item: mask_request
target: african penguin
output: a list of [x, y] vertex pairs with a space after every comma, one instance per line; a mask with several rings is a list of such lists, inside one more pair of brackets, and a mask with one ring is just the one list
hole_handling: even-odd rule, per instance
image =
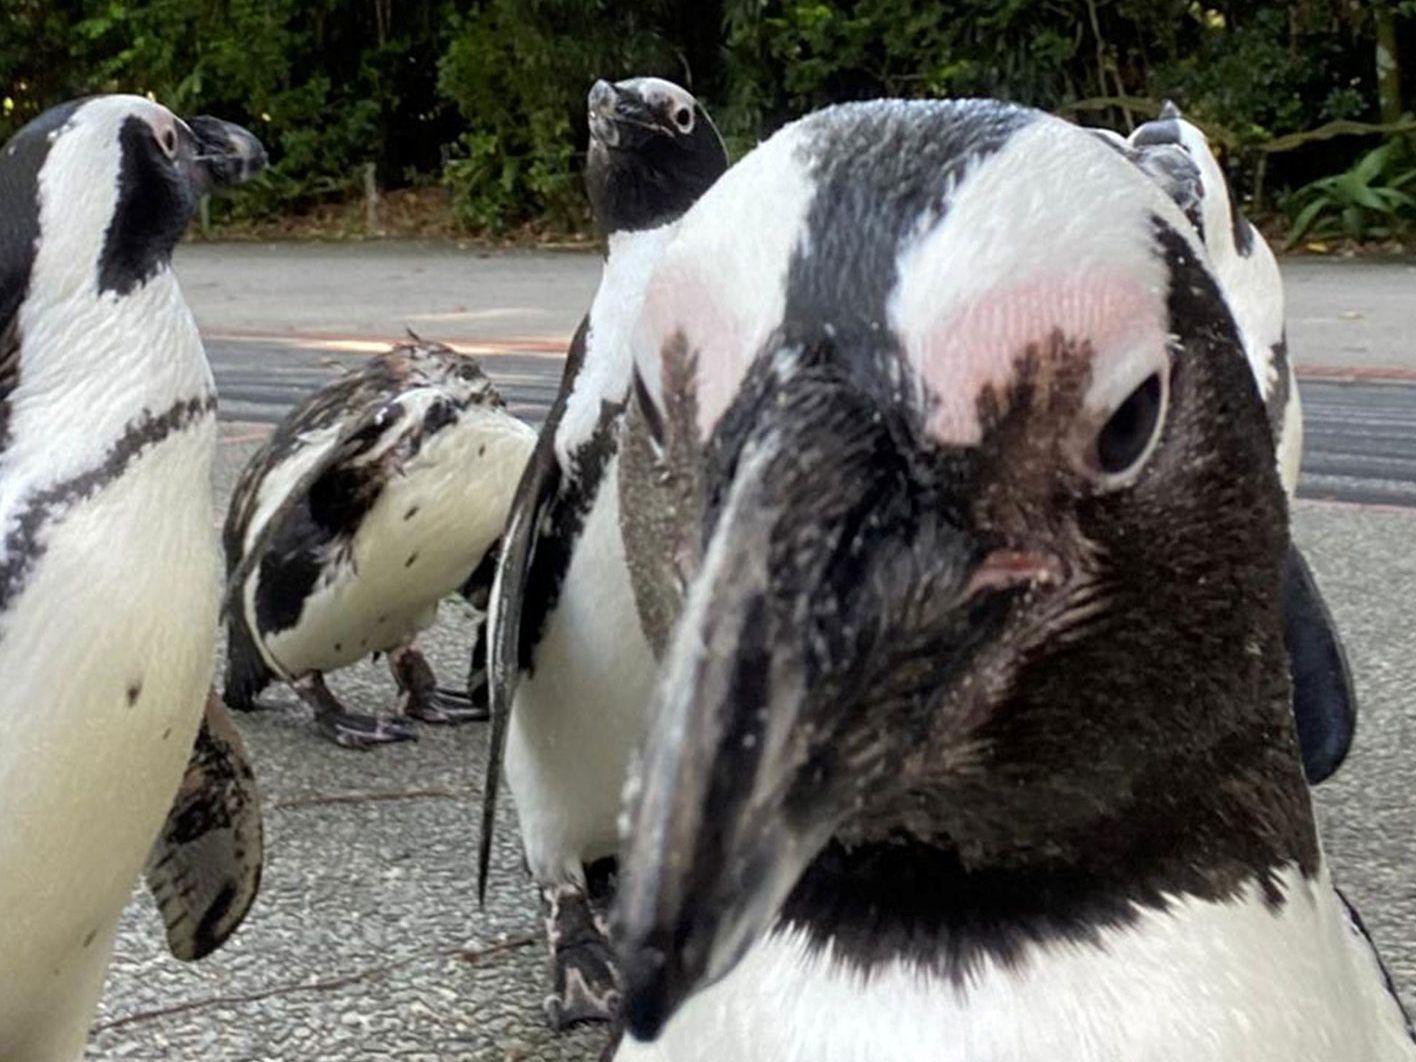
[[619, 442], [631, 378], [626, 328], [636, 317], [646, 277], [680, 216], [728, 167], [725, 146], [703, 106], [679, 86], [654, 78], [635, 78], [612, 85], [599, 80], [589, 94], [590, 145], [586, 179], [592, 210], [608, 241], [605, 268], [592, 306], [572, 343], [561, 387], [512, 507], [489, 614], [493, 731], [484, 810], [479, 890], [484, 890], [502, 751], [528, 863], [549, 907], [553, 987], [546, 1007], [552, 1025], [611, 1017], [618, 999], [609, 950], [587, 896], [587, 868], [616, 854], [617, 820], [628, 757], [641, 739], [655, 662], [640, 621], [629, 566], [621, 538], [618, 488]]
[[[338, 744], [359, 749], [415, 736], [404, 716], [426, 722], [447, 723], [487, 717], [471, 696], [439, 688], [415, 638], [435, 621], [440, 599], [461, 589], [472, 599], [489, 595], [497, 545], [515, 489], [535, 442], [535, 431], [511, 414], [474, 358], [413, 338], [320, 389], [298, 405], [245, 466], [232, 499], [223, 534], [229, 581], [226, 703], [247, 711], [256, 706], [255, 697], [273, 678], [289, 683], [313, 710], [321, 732]], [[393, 717], [375, 718], [348, 713], [329, 690], [322, 676], [375, 653], [385, 653], [400, 693]]]
[[[1284, 292], [1276, 259], [1262, 235], [1244, 218], [1230, 186], [1201, 129], [1186, 120], [1172, 103], [1165, 104], [1158, 119], [1140, 126], [1125, 141], [1111, 134], [1113, 144], [1159, 183], [1178, 204], [1205, 245], [1215, 274], [1234, 315], [1249, 364], [1263, 398], [1273, 435], [1282, 483], [1291, 500], [1296, 492], [1302, 447], [1302, 417], [1296, 375], [1288, 351], [1284, 323]], [[1335, 772], [1344, 760], [1355, 736], [1357, 711], [1354, 687], [1340, 636], [1311, 571], [1296, 545], [1291, 546], [1285, 574], [1285, 637], [1294, 684], [1294, 707], [1307, 778], [1317, 784]]]
[[216, 392], [196, 326], [170, 266], [173, 248], [193, 217], [200, 196], [248, 180], [265, 166], [265, 152], [249, 132], [211, 117], [183, 121], [149, 99], [116, 95], [86, 98], [53, 108], [23, 128], [0, 151], [0, 541], [0, 844], [0, 1058], [24, 1062], [81, 1056], [122, 910], [145, 863], [176, 955], [194, 959], [218, 946], [246, 914], [260, 876], [260, 821], [250, 769], [219, 705], [209, 703], [220, 583], [218, 550], [211, 523], [211, 471], [216, 439]]
[[1082, 129], [1025, 108], [981, 100], [846, 104], [795, 122], [742, 160], [686, 216], [651, 278], [632, 348], [660, 441], [695, 448], [701, 543], [656, 685], [611, 927], [621, 952], [628, 1031], [618, 1062], [846, 1062], [1234, 1062], [1373, 1062], [1416, 1058], [1408, 1024], [1376, 954], [1328, 877], [1295, 738], [1282, 616], [1288, 516], [1266, 415], [1235, 315], [1196, 230], [1157, 184]]

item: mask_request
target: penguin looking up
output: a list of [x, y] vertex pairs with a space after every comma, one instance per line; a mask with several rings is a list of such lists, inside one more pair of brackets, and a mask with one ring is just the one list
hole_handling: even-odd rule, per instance
[[[1291, 501], [1297, 489], [1303, 437], [1302, 417], [1297, 378], [1286, 340], [1284, 291], [1277, 261], [1264, 237], [1245, 219], [1204, 133], [1167, 102], [1156, 120], [1141, 125], [1125, 141], [1112, 133], [1107, 139], [1162, 186], [1179, 205], [1205, 246], [1217, 279], [1233, 311], [1246, 354], [1268, 414], [1283, 486]], [[1310, 569], [1296, 545], [1291, 545], [1285, 575], [1285, 637], [1294, 684], [1294, 708], [1307, 776], [1315, 785], [1333, 774], [1343, 762], [1355, 737], [1357, 713], [1355, 690], [1340, 635]]]
[[650, 281], [633, 347], [661, 440], [697, 447], [702, 546], [661, 666], [641, 772], [632, 782], [627, 844], [612, 925], [621, 952], [628, 1031], [618, 1061], [1009, 1062], [1233, 1062], [1392, 1062], [1416, 1058], [1404, 1013], [1359, 922], [1334, 889], [1321, 850], [1294, 729], [1282, 614], [1288, 516], [1266, 413], [1229, 300], [1190, 222], [1154, 182], [1082, 129], [1030, 110], [988, 101], [869, 103], [832, 108], [792, 124], [743, 160], [686, 216]]
[[0, 862], [0, 1059], [74, 1059], [82, 1055], [122, 909], [145, 862], [174, 954], [194, 959], [217, 947], [242, 919], [257, 890], [261, 852], [259, 809], [245, 756], [219, 705], [208, 701], [220, 590], [218, 550], [211, 524], [211, 473], [216, 441], [216, 394], [198, 332], [171, 267], [171, 256], [202, 195], [241, 183], [265, 167], [265, 153], [250, 132], [210, 117], [184, 122], [156, 103], [135, 96], [97, 96], [56, 107], [22, 128], [0, 153], [0, 571]]
[[[415, 640], [435, 620], [440, 600], [461, 588], [474, 603], [485, 603], [490, 587], [496, 548], [511, 500], [535, 441], [535, 431], [510, 414], [475, 359], [414, 338], [322, 388], [300, 403], [247, 463], [234, 492], [223, 535], [229, 579], [226, 703], [246, 711], [256, 707], [255, 696], [274, 678], [288, 682], [313, 709], [321, 732], [338, 744], [359, 749], [415, 736], [405, 717], [435, 724], [487, 718], [469, 695], [439, 688]], [[384, 652], [400, 692], [392, 717], [374, 718], [347, 713], [325, 684], [324, 674]]]
[[619, 997], [609, 950], [587, 896], [587, 869], [616, 855], [620, 796], [630, 753], [639, 744], [655, 663], [638, 614], [620, 527], [618, 478], [620, 438], [631, 379], [627, 327], [635, 320], [649, 271], [680, 217], [728, 166], [725, 148], [704, 107], [681, 87], [656, 78], [637, 78], [612, 84], [599, 80], [590, 91], [587, 189], [597, 224], [607, 237], [606, 265], [592, 306], [571, 345], [561, 386], [511, 509], [491, 604], [489, 641], [493, 730], [484, 803], [478, 891], [484, 891], [503, 746], [527, 861], [548, 905], [553, 983], [546, 1010], [553, 1025], [612, 1017]]

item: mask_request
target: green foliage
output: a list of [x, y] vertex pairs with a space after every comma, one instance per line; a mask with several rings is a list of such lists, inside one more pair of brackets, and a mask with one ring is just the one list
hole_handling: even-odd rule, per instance
[[831, 3], [824, 0], [785, 0], [779, 3], [737, 0], [726, 7], [727, 43], [740, 91], [733, 96], [726, 120], [733, 131], [760, 134], [786, 117], [839, 100], [880, 96], [927, 97], [951, 95], [990, 95], [1043, 104], [1067, 98], [1075, 86], [1070, 71], [1084, 40], [1072, 12], [1026, 0], [864, 0]]
[[[759, 133], [789, 115], [836, 100], [876, 96], [989, 95], [1056, 110], [1082, 99], [1125, 95], [1177, 100], [1200, 121], [1234, 132], [1235, 143], [1246, 143], [1371, 111], [1374, 100], [1368, 27], [1348, 21], [1341, 0], [1312, 0], [1302, 5], [1266, 1], [1242, 5], [1174, 0], [729, 0], [726, 11], [728, 45], [741, 91], [733, 95], [732, 125]], [[1115, 108], [1110, 117], [1119, 125], [1132, 117]]]
[[1376, 239], [1383, 240], [1408, 238], [1416, 227], [1416, 154], [1406, 142], [1392, 140], [1366, 153], [1347, 171], [1314, 181], [1295, 192], [1284, 205], [1292, 221], [1287, 240], [1290, 246], [1305, 238], [1312, 240], [1339, 237], [1362, 241]]
[[1370, 56], [1359, 52], [1356, 35], [1345, 23], [1335, 22], [1319, 3], [1295, 9], [1287, 5], [1259, 6], [1241, 21], [1214, 23], [1192, 13], [1182, 49], [1149, 68], [1147, 90], [1154, 95], [1182, 100], [1188, 112], [1228, 132], [1237, 146], [1315, 127], [1331, 119], [1370, 116], [1376, 98]]
[[[8, 77], [13, 108], [0, 118], [0, 136], [6, 136], [51, 104], [69, 97], [101, 92], [149, 93], [181, 114], [213, 113], [248, 126], [264, 140], [274, 162], [268, 177], [218, 212], [236, 210], [249, 214], [271, 214], [327, 197], [344, 195], [357, 186], [363, 164], [372, 161], [390, 170], [389, 146], [407, 149], [406, 123], [420, 124], [409, 104], [438, 108], [431, 91], [436, 59], [443, 45], [448, 5], [439, 0], [370, 0], [357, 4], [327, 0], [5, 0], [17, 10], [0, 28], [0, 77]], [[414, 92], [405, 97], [409, 60], [423, 50], [423, 100]], [[423, 147], [424, 164], [436, 164], [444, 134], [437, 132], [430, 151]]]
[[[384, 185], [442, 181], [463, 226], [496, 231], [530, 222], [557, 229], [582, 227], [587, 219], [580, 176], [586, 137], [584, 100], [592, 80], [654, 73], [685, 83], [708, 103], [733, 149], [739, 153], [785, 121], [829, 102], [879, 96], [996, 95], [1123, 129], [1147, 116], [1118, 98], [1174, 99], [1223, 143], [1242, 168], [1248, 146], [1335, 120], [1377, 118], [1375, 25], [1380, 11], [1404, 20], [1399, 41], [1416, 41], [1416, 0], [1247, 0], [664, 0], [80, 0], [5, 0], [0, 25], [0, 140], [51, 104], [82, 93], [117, 91], [149, 92], [181, 113], [213, 113], [247, 124], [265, 140], [275, 163], [267, 179], [217, 212], [271, 215], [357, 194], [363, 168], [373, 161]], [[1267, 183], [1282, 190], [1348, 164], [1371, 143], [1345, 140], [1271, 157]], [[1369, 204], [1315, 209], [1310, 228], [1346, 217], [1366, 228], [1394, 228]], [[1338, 187], [1308, 184], [1295, 202], [1331, 201]], [[1407, 62], [1407, 99], [1416, 97], [1415, 63]], [[1372, 185], [1402, 195], [1406, 185]]]
[[586, 217], [578, 165], [585, 146], [585, 99], [594, 79], [671, 69], [673, 58], [653, 29], [654, 6], [618, 3], [611, 0], [488, 0], [477, 12], [455, 21], [450, 45], [440, 67], [438, 87], [454, 103], [468, 124], [444, 173], [460, 219], [472, 227], [498, 229], [536, 217], [560, 228], [582, 225]]

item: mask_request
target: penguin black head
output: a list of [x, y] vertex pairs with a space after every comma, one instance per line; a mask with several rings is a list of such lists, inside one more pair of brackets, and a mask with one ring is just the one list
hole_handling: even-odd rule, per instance
[[686, 996], [723, 975], [772, 927], [801, 930], [836, 956], [904, 958], [944, 967], [982, 939], [1002, 962], [1041, 933], [1077, 933], [1183, 894], [1220, 898], [1293, 862], [1310, 873], [1318, 856], [1293, 730], [1279, 612], [1287, 517], [1262, 408], [1232, 315], [1188, 223], [1156, 183], [1083, 129], [1001, 103], [870, 103], [831, 109], [791, 126], [743, 160], [684, 221], [657, 268], [635, 343], [644, 401], [702, 448], [701, 558], [661, 670], [615, 912], [631, 1032], [651, 1039]]
[[[0, 233], [0, 319], [7, 318], [24, 294], [37, 239], [64, 241], [77, 270], [96, 262], [98, 290], [124, 295], [166, 266], [174, 246], [194, 215], [200, 196], [247, 181], [266, 166], [266, 154], [256, 137], [239, 127], [208, 116], [185, 122], [160, 105], [138, 96], [110, 95], [76, 100], [51, 109], [21, 129], [0, 151], [0, 196], [6, 204]], [[63, 212], [50, 208], [55, 222], [41, 234], [40, 219], [46, 204], [65, 203]]]
[[657, 228], [681, 216], [728, 167], [725, 145], [706, 110], [688, 91], [659, 78], [642, 77], [614, 83], [598, 80], [589, 93], [590, 145], [586, 176], [588, 193], [597, 225], [607, 233]]

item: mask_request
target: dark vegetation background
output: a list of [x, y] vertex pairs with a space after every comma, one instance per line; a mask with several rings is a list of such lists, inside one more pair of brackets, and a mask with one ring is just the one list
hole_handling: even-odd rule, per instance
[[[386, 222], [404, 202], [442, 228], [484, 234], [577, 232], [587, 221], [579, 173], [585, 149], [584, 99], [593, 78], [653, 73], [684, 83], [707, 102], [736, 155], [795, 115], [829, 102], [885, 95], [916, 97], [983, 94], [1008, 98], [1125, 131], [1172, 97], [1224, 147], [1227, 163], [1260, 212], [1283, 213], [1288, 235], [1310, 242], [1334, 238], [1399, 243], [1416, 235], [1416, 151], [1404, 100], [1416, 99], [1416, 0], [745, 0], [0, 0], [0, 140], [47, 107], [75, 95], [113, 91], [149, 92], [181, 114], [212, 113], [245, 123], [264, 138], [275, 162], [270, 176], [251, 193], [214, 208], [214, 224], [238, 225], [320, 215], [349, 231]], [[373, 164], [383, 214], [363, 207], [369, 163]]]

